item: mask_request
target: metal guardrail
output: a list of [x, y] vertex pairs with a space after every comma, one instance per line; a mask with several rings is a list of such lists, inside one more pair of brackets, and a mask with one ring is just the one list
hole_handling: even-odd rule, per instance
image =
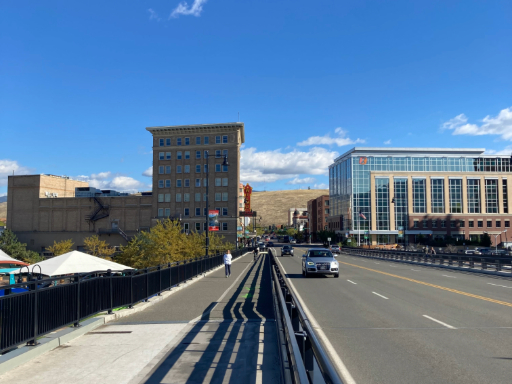
[[[137, 303], [148, 299], [185, 281], [223, 264], [223, 254], [217, 254], [210, 257], [203, 257], [181, 262], [170, 263], [140, 270], [131, 269], [114, 273], [110, 270], [43, 279], [41, 275], [36, 276], [29, 274], [28, 281], [0, 287], [0, 319], [0, 354], [13, 349], [22, 344], [36, 345], [38, 338], [53, 331], [70, 325], [79, 326], [80, 321], [105, 311], [111, 313], [115, 308], [126, 307], [130, 308]], [[234, 259], [244, 254], [246, 250], [242, 249], [231, 252]]]
[[512, 257], [506, 257], [478, 256], [462, 255], [440, 254], [428, 254], [420, 252], [401, 251], [391, 250], [372, 250], [346, 247], [342, 247], [342, 251], [350, 255], [362, 256], [401, 261], [407, 261], [433, 265], [441, 265], [454, 266], [467, 269], [487, 271], [503, 272], [505, 270], [506, 272], [510, 271], [512, 276]]
[[[318, 384], [322, 383], [331, 384], [343, 384], [331, 361], [317, 337], [300, 303], [293, 292], [288, 285], [286, 279], [281, 273], [274, 257], [271, 258], [274, 284], [278, 297], [278, 304], [283, 320], [283, 325], [286, 337], [289, 361], [291, 362], [292, 378], [293, 383], [298, 384]], [[315, 374], [315, 367], [318, 367], [321, 376]]]

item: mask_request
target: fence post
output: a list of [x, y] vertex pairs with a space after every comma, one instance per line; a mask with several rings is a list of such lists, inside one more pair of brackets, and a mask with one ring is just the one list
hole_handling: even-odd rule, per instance
[[33, 290], [34, 300], [33, 317], [34, 315], [33, 328], [33, 333], [34, 331], [33, 339], [28, 342], [27, 341], [27, 345], [33, 346], [37, 345], [38, 327], [38, 287], [37, 280], [36, 280], [32, 282], [33, 286], [34, 287], [30, 290]]
[[107, 275], [109, 278], [109, 287], [110, 305], [110, 309], [108, 310], [108, 314], [112, 314], [113, 306], [113, 291], [112, 274], [110, 269], [107, 270]]
[[171, 290], [172, 284], [172, 277], [171, 268], [171, 264], [169, 261], [168, 265], [169, 275], [169, 290]]
[[157, 268], [159, 277], [159, 289], [158, 296], [161, 296], [162, 286], [162, 276], [161, 265], [159, 264]]
[[131, 309], [133, 308], [133, 300], [134, 302], [133, 295], [133, 280], [134, 270], [131, 270], [130, 273], [130, 305], [127, 307]]
[[77, 284], [77, 305], [76, 322], [74, 323], [74, 327], [78, 327], [80, 326], [79, 321], [80, 323], [80, 293], [81, 295], [80, 288], [80, 276], [78, 273], [75, 278], [75, 280]]
[[146, 296], [145, 301], [148, 302], [149, 298], [149, 283], [148, 272], [148, 268], [146, 267], [144, 271], [145, 272], [146, 286]]

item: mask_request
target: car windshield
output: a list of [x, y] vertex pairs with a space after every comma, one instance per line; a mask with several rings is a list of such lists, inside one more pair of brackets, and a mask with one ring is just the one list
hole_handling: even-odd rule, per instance
[[283, 248], [288, 249], [292, 247], [286, 245], [284, 246], [283, 247]]
[[332, 258], [333, 256], [331, 252], [327, 250], [313, 250], [309, 252], [309, 257], [330, 257]]

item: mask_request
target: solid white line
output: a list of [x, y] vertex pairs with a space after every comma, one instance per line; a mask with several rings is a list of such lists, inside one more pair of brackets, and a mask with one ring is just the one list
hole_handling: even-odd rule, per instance
[[372, 292], [372, 293], [385, 299], [389, 299], [388, 298], [375, 292]]
[[491, 283], [487, 283], [490, 285], [501, 287], [508, 288], [512, 288], [512, 287], [511, 287], [500, 285], [495, 284]]
[[[331, 358], [334, 363], [337, 367], [339, 372], [344, 380], [345, 384], [357, 384], [353, 378], [345, 365], [341, 359], [336, 352], [330, 341], [322, 330], [318, 323], [309, 310], [302, 299], [296, 288], [291, 280], [287, 280], [293, 290], [297, 298], [300, 302], [307, 317], [313, 327], [314, 327], [318, 337], [320, 338], [324, 346]], [[283, 272], [286, 273], [281, 261], [276, 258]]]
[[427, 318], [450, 329], [458, 329], [450, 325], [436, 319], [426, 315], [423, 315], [423, 317]]
[[349, 282], [353, 284], [358, 284], [350, 280], [346, 280]]
[[457, 278], [455, 276], [443, 275], [441, 276], [452, 278]]

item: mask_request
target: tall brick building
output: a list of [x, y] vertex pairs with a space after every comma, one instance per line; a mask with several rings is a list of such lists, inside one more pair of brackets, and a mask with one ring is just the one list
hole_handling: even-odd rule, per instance
[[309, 200], [307, 203], [307, 210], [309, 217], [309, 230], [314, 241], [316, 238], [316, 233], [320, 231], [328, 229], [328, 225], [327, 220], [330, 214], [330, 202], [329, 195], [322, 195], [315, 199]]

